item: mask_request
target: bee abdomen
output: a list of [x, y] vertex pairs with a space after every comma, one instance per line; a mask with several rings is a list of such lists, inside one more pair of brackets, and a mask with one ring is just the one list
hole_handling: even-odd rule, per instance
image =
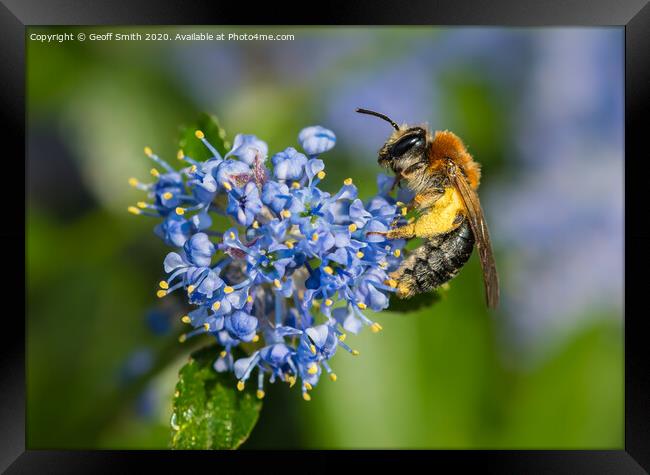
[[444, 235], [431, 239], [418, 248], [403, 262], [401, 267], [392, 275], [398, 282], [398, 297], [407, 298], [417, 294], [433, 290], [451, 279], [457, 274], [470, 257], [474, 246], [474, 237], [468, 222], [464, 220], [458, 228]]

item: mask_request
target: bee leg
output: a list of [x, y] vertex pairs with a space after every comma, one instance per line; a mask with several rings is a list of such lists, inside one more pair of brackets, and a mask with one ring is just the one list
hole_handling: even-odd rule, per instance
[[415, 235], [415, 225], [412, 223], [404, 226], [392, 229], [386, 233], [382, 233], [389, 239], [412, 239]]

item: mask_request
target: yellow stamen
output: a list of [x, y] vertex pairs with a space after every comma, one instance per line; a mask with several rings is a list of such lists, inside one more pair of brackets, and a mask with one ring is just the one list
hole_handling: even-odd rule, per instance
[[161, 289], [157, 291], [156, 294], [158, 298], [162, 298], [166, 296], [168, 291]]
[[348, 185], [346, 186], [352, 185], [353, 181], [352, 178], [348, 178], [344, 180], [344, 185]]
[[136, 178], [132, 177], [128, 180], [129, 185], [133, 187], [137, 187], [139, 183], [139, 182]]
[[252, 340], [252, 342], [258, 342], [260, 339], [259, 335], [255, 335]]
[[307, 390], [312, 390], [313, 388], [311, 384], [307, 382], [305, 382], [304, 385]]
[[184, 315], [183, 317], [182, 315], [181, 321], [186, 324], [192, 323], [191, 322], [191, 317], [190, 319], [189, 315]]
[[172, 198], [173, 196], [174, 195], [170, 192], [166, 192], [161, 196], [165, 199], [168, 200]]
[[180, 160], [184, 160], [185, 156], [184, 157], [184, 153], [182, 149], [179, 149], [177, 153], [177, 159]]
[[345, 340], [347, 336], [346, 334], [341, 334], [339, 337], [339, 341], [341, 341], [341, 342], [345, 341]]
[[276, 278], [273, 282], [275, 287], [278, 289], [281, 289], [282, 287], [281, 282], [277, 279]]
[[186, 341], [187, 337], [187, 335], [185, 334], [181, 334], [178, 339], [179, 342], [182, 343]]
[[355, 232], [358, 228], [356, 224], [354, 223], [353, 223], [349, 225], [348, 228], [350, 232]]
[[325, 300], [325, 305], [329, 307], [329, 306], [333, 305], [333, 301], [329, 298]]
[[323, 171], [321, 171], [317, 173], [317, 178], [321, 180], [322, 180], [326, 177], [326, 173]]
[[247, 302], [250, 303], [254, 302], [253, 301], [253, 298], [250, 294], [247, 298]]
[[325, 266], [323, 270], [324, 270], [324, 272], [330, 275], [332, 275], [334, 271], [331, 266]]
[[401, 214], [404, 216], [406, 216], [408, 212], [408, 208], [406, 207], [402, 207], [401, 210]]
[[316, 354], [317, 351], [315, 345], [311, 344], [310, 347], [310, 351], [314, 354]]
[[185, 211], [185, 209], [181, 207], [177, 207], [175, 210], [176, 214], [181, 216], [184, 215]]
[[150, 171], [151, 175], [155, 177], [159, 177], [160, 173], [159, 172], [156, 168], [152, 168]]
[[258, 229], [260, 226], [259, 222], [256, 219], [254, 222], [253, 220], [252, 226], [254, 229]]
[[312, 364], [308, 369], [308, 373], [312, 375], [317, 373], [318, 371], [317, 365], [316, 364]]
[[227, 287], [224, 287], [224, 292], [225, 294], [229, 294], [233, 292], [235, 292], [234, 291], [233, 287], [229, 286], [225, 286]]
[[174, 397], [178, 398], [180, 395], [180, 393], [177, 389], [174, 394]]
[[334, 382], [337, 380], [337, 375], [334, 373], [330, 373], [329, 376], [330, 380]]
[[196, 130], [195, 133], [196, 138], [201, 139], [203, 139], [205, 137], [204, 133], [200, 130]]
[[317, 238], [319, 238], [317, 233], [313, 233], [311, 237], [311, 240], [315, 242], [319, 239]]
[[221, 351], [219, 355], [223, 358], [227, 356], [227, 352], [224, 350], [222, 351]]
[[292, 249], [294, 248], [294, 244], [293, 241], [286, 241], [285, 243], [288, 249]]
[[127, 209], [129, 213], [136, 215], [138, 215], [142, 212], [137, 207], [133, 206], [129, 206]]
[[356, 254], [356, 256], [359, 260], [360, 259], [364, 257], [364, 253], [360, 251], [359, 250]]
[[192, 173], [195, 173], [197, 171], [197, 167], [196, 165], [192, 165], [189, 170], [191, 174]]
[[306, 392], [303, 393], [303, 398], [305, 401], [309, 401], [311, 400], [311, 396]]
[[149, 156], [149, 157], [153, 155], [153, 152], [151, 148], [147, 146], [145, 148], [144, 146], [144, 151], [145, 155]]
[[224, 188], [228, 191], [230, 191], [232, 190], [232, 186], [231, 184], [227, 182], [223, 182], [222, 184]]
[[143, 209], [147, 207], [147, 203], [143, 201], [139, 201], [141, 202], [137, 202], [137, 207]]
[[290, 218], [292, 215], [292, 213], [288, 210], [282, 210], [280, 213], [281, 216], [286, 219], [286, 218]]
[[163, 280], [159, 282], [159, 287], [162, 289], [168, 289], [169, 287], [169, 286], [168, 282]]
[[237, 388], [239, 391], [243, 391], [245, 387], [245, 383], [244, 382], [240, 380], [237, 384]]
[[213, 303], [212, 308], [214, 311], [218, 311], [221, 306], [221, 302], [218, 301]]
[[287, 383], [288, 381], [290, 387], [294, 387], [292, 386], [295, 385], [296, 381], [296, 377], [294, 376], [289, 376], [287, 380]]
[[394, 256], [396, 257], [400, 257], [401, 254], [401, 250], [399, 249], [395, 249], [393, 253]]
[[209, 322], [208, 324], [207, 322], [203, 324], [203, 328], [207, 331], [211, 330], [210, 329], [210, 327]]
[[367, 305], [366, 304], [362, 302], [358, 302], [357, 305], [361, 310], [362, 308], [362, 310], [367, 308]]
[[357, 356], [361, 354], [360, 353], [358, 350], [352, 350], [352, 354], [353, 356]]
[[190, 294], [195, 290], [195, 286], [193, 285], [189, 285], [187, 288], [187, 293]]
[[263, 399], [265, 395], [265, 392], [262, 390], [258, 389], [256, 393], [257, 398], [259, 399]]
[[375, 322], [370, 327], [370, 328], [373, 333], [377, 333], [383, 329], [383, 327], [379, 324]]
[[380, 268], [382, 269], [386, 269], [388, 267], [388, 263], [385, 261], [381, 261], [379, 264]]
[[300, 187], [300, 183], [296, 181], [294, 181], [291, 186], [294, 189], [299, 189]]
[[230, 239], [235, 239], [236, 237], [235, 233], [231, 231], [229, 234]]

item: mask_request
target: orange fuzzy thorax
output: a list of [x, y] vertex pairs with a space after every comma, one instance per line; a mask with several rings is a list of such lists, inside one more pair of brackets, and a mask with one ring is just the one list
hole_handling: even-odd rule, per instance
[[450, 131], [436, 131], [429, 152], [430, 171], [434, 173], [440, 172], [445, 165], [445, 160], [449, 158], [462, 168], [470, 185], [474, 190], [478, 187], [480, 180], [480, 165], [474, 161], [460, 138]]

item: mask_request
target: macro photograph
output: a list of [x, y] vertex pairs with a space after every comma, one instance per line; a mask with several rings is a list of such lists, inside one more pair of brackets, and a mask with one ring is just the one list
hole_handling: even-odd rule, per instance
[[625, 447], [624, 376], [624, 245], [625, 31], [624, 26], [409, 26], [32, 26], [25, 28], [26, 208], [25, 446], [35, 450], [412, 449], [621, 450]]

